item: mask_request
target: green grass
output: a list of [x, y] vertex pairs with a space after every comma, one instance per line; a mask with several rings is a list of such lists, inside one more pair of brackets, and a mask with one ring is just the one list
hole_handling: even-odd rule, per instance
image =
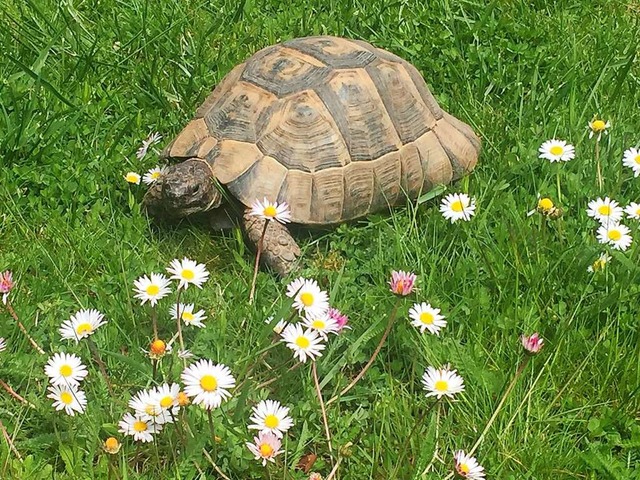
[[[158, 229], [140, 211], [141, 188], [127, 188], [122, 174], [155, 166], [152, 155], [139, 164], [134, 151], [150, 131], [161, 131], [168, 141], [190, 119], [197, 106], [231, 68], [264, 46], [299, 35], [330, 34], [363, 39], [404, 57], [421, 71], [444, 109], [471, 124], [484, 140], [478, 171], [451, 188], [477, 197], [479, 214], [469, 223], [450, 225], [438, 213], [437, 200], [376, 215], [333, 230], [302, 234], [303, 274], [318, 279], [339, 308], [350, 315], [353, 330], [333, 341], [318, 366], [326, 399], [345, 386], [372, 354], [394, 303], [385, 283], [392, 268], [416, 271], [420, 292], [400, 304], [399, 320], [372, 369], [350, 394], [327, 409], [335, 447], [345, 453], [338, 476], [344, 480], [400, 478], [445, 478], [454, 450], [472, 448], [523, 357], [517, 336], [539, 330], [547, 342], [542, 353], [530, 362], [476, 454], [491, 479], [640, 479], [640, 427], [637, 421], [640, 362], [638, 238], [626, 253], [616, 252], [605, 274], [590, 276], [585, 270], [601, 251], [585, 211], [588, 200], [606, 194], [623, 203], [640, 200], [640, 180], [621, 167], [622, 151], [640, 143], [638, 5], [634, 1], [399, 2], [246, 0], [241, 2], [196, 0], [71, 2], [7, 0], [0, 11], [0, 165], [0, 269], [12, 268], [19, 280], [11, 300], [33, 337], [49, 352], [74, 351], [90, 362], [86, 346], [62, 345], [56, 329], [78, 308], [97, 308], [106, 314], [110, 323], [95, 335], [117, 393], [112, 398], [94, 365], [84, 387], [89, 400], [88, 414], [72, 418], [53, 411], [46, 395], [45, 358], [35, 353], [6, 313], [0, 312], [1, 334], [10, 346], [1, 356], [0, 377], [36, 407], [26, 409], [0, 390], [0, 416], [24, 463], [0, 440], [0, 478], [107, 478], [111, 463], [111, 478], [217, 478], [201, 449], [211, 450], [205, 416], [195, 408], [188, 412], [192, 430], [199, 433], [184, 446], [175, 427], [160, 434], [156, 443], [139, 448], [127, 439], [119, 456], [108, 458], [99, 448], [105, 437], [115, 434], [130, 394], [151, 384], [151, 366], [143, 352], [152, 336], [148, 311], [133, 298], [133, 280], [145, 273], [163, 270], [172, 258], [188, 256], [206, 264], [213, 276], [202, 291], [187, 290], [187, 298], [208, 310], [209, 327], [186, 335], [194, 353], [230, 365], [239, 380], [271, 338], [262, 321], [284, 305], [284, 283], [265, 270], [259, 274], [256, 306], [246, 304], [253, 257], [237, 231], [218, 233], [190, 223]], [[282, 345], [271, 351], [245, 384], [215, 415], [218, 426], [217, 462], [230, 478], [306, 478], [293, 468], [304, 453], [318, 453], [314, 469], [327, 476], [331, 466], [309, 366], [286, 373], [291, 355]], [[296, 425], [287, 436], [286, 455], [266, 473], [243, 446], [251, 404], [267, 395], [291, 406]], [[410, 441], [405, 456], [399, 453], [420, 414], [433, 402], [425, 399], [419, 379], [426, 366], [450, 362], [466, 379], [466, 392], [455, 402], [429, 414]], [[441, 308], [450, 323], [440, 337], [418, 335], [404, 319], [412, 301], [427, 301]], [[595, 113], [612, 120], [613, 127], [602, 143], [605, 191], [597, 190], [593, 149], [585, 126]], [[557, 167], [536, 157], [540, 143], [556, 136], [576, 144], [577, 159]], [[554, 222], [527, 215], [539, 193], [558, 201], [555, 176], [559, 174], [564, 215]], [[180, 365], [164, 361], [163, 374], [175, 378]], [[163, 315], [160, 333], [170, 337], [174, 325]], [[255, 386], [276, 376], [278, 380], [260, 391]], [[423, 474], [433, 456], [433, 471]]]

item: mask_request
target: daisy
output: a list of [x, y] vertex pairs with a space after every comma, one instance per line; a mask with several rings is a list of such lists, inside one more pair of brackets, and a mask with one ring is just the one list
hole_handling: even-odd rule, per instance
[[126, 435], [131, 436], [137, 441], [141, 441], [145, 443], [153, 441], [153, 434], [157, 433], [162, 430], [163, 426], [160, 424], [154, 424], [153, 422], [142, 419], [137, 413], [135, 416], [130, 413], [126, 413], [123, 418], [118, 424], [120, 428], [118, 431]]
[[205, 265], [197, 263], [185, 257], [182, 261], [176, 259], [172, 260], [170, 267], [167, 268], [167, 271], [172, 274], [171, 279], [175, 279], [179, 281], [179, 288], [187, 289], [190, 283], [202, 289], [202, 284], [208, 280], [209, 273], [206, 269]]
[[445, 218], [449, 220], [453, 223], [461, 219], [467, 221], [475, 214], [475, 199], [463, 193], [448, 194], [442, 201], [439, 209]]
[[304, 311], [306, 314], [315, 315], [319, 315], [324, 313], [329, 309], [328, 295], [325, 291], [321, 290], [316, 281], [314, 280], [305, 279], [301, 285], [297, 290], [294, 297], [293, 307], [300, 312]]
[[88, 372], [86, 368], [82, 363], [81, 359], [75, 355], [63, 353], [57, 353], [50, 357], [45, 367], [45, 373], [50, 379], [51, 385], [65, 385], [77, 387], [82, 380], [87, 376]]
[[432, 396], [437, 396], [438, 399], [445, 395], [451, 398], [456, 394], [465, 390], [463, 378], [458, 375], [455, 370], [450, 370], [447, 366], [437, 370], [436, 368], [429, 366], [422, 377], [422, 380], [424, 387], [427, 391], [427, 397]]
[[593, 273], [602, 271], [606, 268], [606, 264], [610, 261], [612, 257], [606, 253], [602, 253], [587, 269], [588, 273]]
[[632, 236], [629, 235], [630, 229], [622, 224], [614, 224], [610, 225], [603, 225], [599, 227], [597, 233], [599, 242], [603, 244], [610, 244], [615, 249], [624, 251], [632, 244]]
[[267, 432], [260, 432], [257, 437], [254, 437], [253, 443], [247, 441], [246, 445], [251, 452], [255, 457], [256, 460], [262, 460], [262, 465], [265, 466], [268, 461], [275, 462], [274, 457], [283, 452], [280, 448], [281, 446], [281, 440], [277, 438], [274, 434]]
[[252, 424], [247, 427], [250, 429], [256, 429], [263, 433], [273, 433], [277, 438], [282, 438], [284, 433], [292, 427], [293, 423], [292, 419], [288, 416], [289, 408], [281, 405], [278, 401], [270, 400], [263, 400], [253, 407], [253, 415], [249, 418]]
[[103, 443], [103, 450], [108, 453], [111, 454], [116, 454], [120, 451], [122, 444], [114, 437], [108, 437]]
[[440, 314], [440, 309], [434, 308], [429, 304], [424, 302], [419, 304], [417, 302], [409, 311], [409, 315], [412, 320], [411, 324], [417, 328], [419, 328], [422, 334], [426, 329], [432, 334], [438, 335], [441, 328], [445, 328], [447, 323], [444, 316]]
[[291, 221], [291, 215], [289, 207], [287, 203], [283, 202], [279, 204], [276, 202], [269, 202], [265, 197], [262, 203], [258, 199], [253, 203], [250, 211], [250, 215], [259, 217], [265, 220], [275, 220], [283, 224], [287, 223]]
[[160, 179], [164, 174], [167, 168], [165, 167], [156, 166], [145, 173], [142, 180], [146, 185], [150, 185], [154, 183]]
[[480, 466], [476, 459], [470, 455], [465, 454], [461, 449], [454, 454], [456, 472], [460, 477], [471, 480], [483, 480], [485, 477], [484, 467]]
[[228, 389], [233, 388], [236, 384], [235, 380], [227, 366], [220, 364], [215, 364], [211, 361], [202, 359], [186, 368], [181, 375], [181, 380], [185, 385], [184, 392], [190, 397], [194, 397], [192, 403], [202, 405], [203, 408], [210, 410], [219, 407], [223, 401], [231, 396]]
[[627, 215], [627, 217], [631, 219], [640, 220], [640, 203], [632, 202], [627, 206], [626, 206], [624, 210]]
[[608, 134], [607, 129], [611, 127], [610, 121], [605, 122], [605, 121], [595, 117], [591, 122], [588, 122], [588, 127], [591, 131], [590, 130], [589, 138], [591, 138], [595, 135], [597, 135], [597, 140], [599, 141], [601, 137], [602, 133]]
[[77, 342], [81, 339], [93, 334], [97, 328], [105, 324], [104, 315], [94, 309], [85, 309], [79, 311], [68, 320], [63, 323], [59, 331], [63, 339], [73, 339]]
[[[202, 321], [206, 319], [205, 312], [204, 310], [200, 310], [193, 314], [194, 304], [187, 304], [179, 303], [179, 310], [180, 316], [182, 320], [186, 325], [193, 326], [204, 329], [205, 325]], [[170, 314], [173, 319], [177, 321], [178, 305], [174, 304], [170, 309]]]
[[180, 391], [180, 385], [176, 383], [168, 384], [166, 383], [154, 389], [154, 396], [160, 407], [165, 410], [169, 411], [173, 415], [177, 414], [179, 410], [178, 398]]
[[538, 333], [534, 333], [530, 336], [521, 335], [521, 342], [524, 348], [528, 353], [533, 354], [537, 354], [541, 349], [544, 343], [543, 339], [539, 337]]
[[154, 133], [150, 134], [146, 140], [143, 140], [142, 145], [136, 152], [136, 156], [140, 161], [148, 152], [148, 148], [158, 143], [163, 137], [157, 132]]
[[0, 352], [4, 352], [2, 351], [6, 350], [6, 342], [4, 338], [0, 337]]
[[53, 406], [57, 411], [64, 409], [68, 415], [73, 416], [77, 413], [83, 413], [85, 410], [87, 402], [84, 392], [76, 389], [76, 387], [68, 385], [55, 385], [48, 388], [51, 393], [47, 397], [54, 400]]
[[287, 297], [291, 298], [295, 297], [299, 290], [300, 290], [307, 280], [303, 277], [299, 277], [291, 282], [287, 285], [287, 291], [286, 293]]
[[347, 315], [344, 314], [339, 310], [335, 308], [329, 308], [328, 313], [327, 313], [329, 317], [335, 320], [338, 328], [338, 334], [344, 329], [352, 329], [348, 324], [349, 319]]
[[622, 164], [632, 169], [635, 177], [640, 176], [640, 150], [635, 148], [630, 148], [624, 152], [623, 157]]
[[157, 424], [173, 423], [173, 419], [171, 415], [166, 409], [162, 408], [155, 390], [151, 389], [152, 390], [140, 390], [135, 396], [131, 398], [128, 404], [130, 408], [132, 408], [137, 416], [142, 420], [151, 422]]
[[575, 151], [574, 146], [562, 140], [553, 139], [545, 142], [539, 147], [539, 158], [543, 158], [548, 160], [553, 163], [554, 162], [567, 161], [572, 160], [575, 156]]
[[172, 350], [171, 346], [164, 341], [160, 339], [155, 339], [150, 345], [148, 354], [150, 358], [156, 360], [161, 358]]
[[404, 296], [408, 295], [413, 291], [417, 277], [414, 273], [410, 272], [398, 271], [392, 271], [392, 277], [389, 283], [391, 291], [395, 294], [400, 296]]
[[298, 324], [289, 324], [281, 334], [283, 342], [286, 342], [287, 347], [293, 350], [294, 354], [301, 362], [305, 363], [308, 357], [313, 360], [322, 355], [321, 352], [325, 347], [320, 336], [316, 331], [309, 329], [303, 331], [302, 327]]
[[2, 299], [3, 304], [7, 304], [8, 295], [14, 286], [14, 284], [11, 271], [8, 270], [3, 273], [0, 272], [0, 293], [3, 294]]
[[588, 203], [587, 215], [597, 220], [604, 225], [618, 223], [622, 218], [623, 214], [623, 210], [615, 200], [611, 200], [608, 196], [603, 199], [599, 198]]
[[124, 177], [125, 180], [129, 183], [139, 185], [140, 183], [141, 177], [138, 173], [134, 172], [128, 172]]
[[151, 306], [153, 306], [161, 299], [172, 292], [169, 287], [171, 281], [162, 274], [151, 273], [150, 278], [145, 275], [134, 281], [136, 295], [133, 297], [140, 299], [143, 306], [148, 300]]
[[328, 315], [328, 313], [324, 313], [319, 315], [307, 315], [302, 324], [308, 328], [319, 333], [322, 338], [326, 341], [329, 333], [337, 334], [339, 329], [336, 320]]

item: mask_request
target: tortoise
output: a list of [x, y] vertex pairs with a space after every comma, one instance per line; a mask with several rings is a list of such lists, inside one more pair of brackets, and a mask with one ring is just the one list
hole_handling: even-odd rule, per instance
[[[293, 224], [313, 226], [335, 225], [412, 200], [439, 184], [449, 184], [475, 168], [480, 149], [480, 140], [469, 126], [441, 109], [416, 68], [396, 55], [361, 41], [328, 36], [315, 36], [289, 40], [263, 49], [231, 70], [197, 110], [194, 118], [163, 151], [162, 158], [182, 161], [168, 168], [164, 174], [146, 193], [144, 203], [150, 214], [157, 217], [180, 218], [200, 212], [220, 213], [229, 199], [248, 207], [257, 199], [288, 203]], [[270, 220], [263, 242], [262, 259], [278, 273], [284, 277], [292, 268], [301, 251], [286, 226]], [[249, 240], [257, 246], [265, 221], [245, 213], [242, 222]]]

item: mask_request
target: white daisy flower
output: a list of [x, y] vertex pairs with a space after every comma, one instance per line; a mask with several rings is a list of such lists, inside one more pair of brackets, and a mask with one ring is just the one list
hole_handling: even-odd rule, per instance
[[470, 197], [466, 194], [462, 193], [454, 193], [446, 196], [442, 201], [439, 209], [444, 217], [454, 223], [459, 220], [469, 221], [471, 217], [475, 214], [475, 207], [476, 209], [475, 199]]
[[211, 361], [202, 359], [186, 368], [181, 375], [181, 379], [185, 386], [184, 391], [186, 395], [193, 398], [192, 403], [201, 405], [204, 408], [209, 410], [219, 407], [223, 401], [232, 396], [228, 390], [237, 384], [229, 368], [222, 364], [215, 364]]
[[265, 197], [263, 201], [255, 200], [251, 208], [250, 215], [259, 217], [266, 220], [274, 220], [284, 224], [291, 221], [291, 213], [288, 204], [285, 202], [278, 204], [278, 202], [269, 202]]
[[124, 177], [124, 178], [127, 182], [132, 184], [139, 185], [140, 183], [141, 177], [138, 173], [134, 172], [128, 172]]
[[[180, 316], [182, 320], [186, 325], [193, 326], [200, 328], [204, 328], [206, 326], [203, 322], [207, 317], [202, 309], [195, 313], [193, 313], [194, 308], [194, 304], [187, 304], [179, 303], [179, 310]], [[170, 309], [170, 314], [173, 319], [177, 320], [178, 309], [178, 305], [174, 304]]]
[[153, 441], [153, 434], [160, 432], [163, 427], [161, 424], [156, 424], [148, 420], [143, 420], [137, 413], [135, 416], [130, 413], [126, 413], [123, 418], [119, 423], [119, 432], [129, 436], [133, 436], [134, 440], [141, 441], [145, 443]]
[[636, 220], [640, 220], [640, 203], [632, 202], [627, 206], [626, 206], [624, 210], [627, 215], [628, 218]]
[[591, 138], [595, 135], [597, 135], [597, 140], [599, 141], [601, 137], [602, 133], [608, 134], [607, 129], [611, 127], [610, 121], [604, 121], [595, 117], [593, 121], [588, 122], [588, 127], [590, 130], [589, 138]]
[[247, 427], [250, 429], [255, 429], [261, 432], [270, 433], [274, 434], [277, 438], [282, 438], [284, 433], [290, 429], [293, 425], [293, 421], [289, 415], [289, 408], [281, 405], [278, 401], [270, 400], [263, 400], [253, 407], [252, 411], [253, 413], [249, 421], [254, 422]]
[[160, 179], [164, 174], [167, 168], [165, 167], [156, 166], [145, 173], [142, 180], [146, 185], [150, 185], [154, 183]]
[[470, 480], [483, 480], [485, 477], [484, 467], [480, 466], [476, 459], [470, 455], [465, 454], [461, 449], [454, 454], [456, 473], [463, 478]]
[[6, 342], [4, 338], [0, 337], [0, 352], [4, 352], [2, 351], [6, 350]]
[[598, 229], [597, 234], [599, 242], [603, 244], [609, 244], [615, 249], [624, 251], [632, 244], [632, 236], [629, 235], [630, 229], [622, 224], [613, 224], [609, 225], [601, 225]]
[[104, 315], [95, 309], [83, 309], [72, 315], [70, 320], [64, 321], [59, 331], [61, 335], [62, 339], [73, 339], [77, 342], [81, 339], [92, 335], [96, 329], [105, 324]]
[[145, 157], [148, 152], [148, 149], [152, 146], [158, 143], [163, 137], [157, 132], [148, 135], [150, 136], [145, 140], [143, 140], [141, 147], [136, 151], [136, 156], [140, 161]]
[[190, 283], [202, 289], [202, 284], [207, 281], [209, 274], [204, 264], [200, 264], [185, 257], [182, 261], [176, 259], [172, 260], [170, 267], [167, 268], [167, 271], [172, 274], [171, 279], [175, 279], [179, 281], [179, 288], [187, 289]]
[[45, 373], [50, 379], [51, 385], [65, 385], [77, 387], [82, 380], [88, 375], [87, 367], [83, 365], [81, 359], [75, 355], [63, 353], [57, 353], [50, 357], [45, 367]]
[[[328, 295], [325, 291], [321, 290], [316, 281], [312, 280], [306, 279], [297, 290], [294, 297], [293, 307], [300, 312], [304, 311], [306, 314], [317, 315], [327, 312], [329, 308]], [[298, 282], [297, 280], [293, 282]]]
[[153, 306], [172, 291], [169, 287], [171, 281], [162, 274], [151, 273], [150, 278], [145, 275], [134, 281], [136, 295], [133, 297], [140, 299], [143, 306], [148, 300], [151, 306]]
[[608, 196], [603, 199], [601, 197], [589, 202], [588, 205], [587, 215], [595, 219], [604, 225], [618, 223], [622, 218], [623, 214], [623, 210], [616, 201], [609, 198]]
[[48, 388], [51, 393], [47, 397], [54, 400], [53, 407], [58, 411], [64, 409], [68, 415], [73, 416], [77, 413], [84, 413], [87, 403], [86, 397], [83, 391], [79, 390], [74, 386], [66, 385], [55, 385]]
[[602, 253], [587, 269], [588, 273], [593, 273], [603, 271], [608, 263], [612, 258], [611, 256], [606, 253]]
[[566, 162], [575, 158], [575, 151], [574, 146], [562, 140], [553, 139], [545, 142], [539, 147], [539, 158], [543, 158], [548, 160], [553, 163], [562, 161]]
[[446, 396], [453, 398], [455, 394], [464, 391], [464, 383], [463, 378], [456, 373], [456, 370], [450, 370], [447, 366], [437, 370], [436, 368], [429, 366], [422, 377], [422, 380], [424, 387], [427, 392], [427, 397], [436, 395], [439, 400], [442, 396]]
[[274, 457], [283, 452], [283, 450], [280, 450], [281, 444], [281, 440], [271, 433], [267, 432], [260, 432], [254, 439], [253, 443], [247, 441], [246, 445], [250, 451], [254, 454], [256, 460], [262, 461], [262, 465], [265, 466], [268, 461], [275, 462]]
[[631, 168], [634, 174], [634, 178], [640, 176], [640, 150], [635, 148], [630, 148], [624, 152], [622, 162], [624, 166]]
[[291, 282], [287, 285], [287, 291], [286, 293], [287, 297], [291, 298], [295, 297], [298, 292], [304, 285], [307, 280], [303, 277], [299, 277]]
[[140, 390], [135, 396], [131, 398], [128, 404], [130, 408], [132, 408], [137, 416], [142, 420], [151, 422], [157, 424], [173, 423], [173, 419], [169, 411], [161, 407], [159, 398], [156, 391], [152, 389], [150, 390]]
[[444, 316], [440, 314], [440, 309], [434, 308], [429, 304], [423, 302], [419, 304], [417, 302], [409, 311], [409, 315], [412, 320], [411, 325], [419, 329], [422, 334], [426, 329], [432, 334], [438, 335], [441, 328], [446, 327], [447, 323]]
[[176, 383], [168, 384], [166, 383], [154, 389], [154, 395], [160, 407], [166, 411], [169, 411], [171, 415], [176, 415], [179, 411], [179, 401], [180, 385]]
[[294, 354], [301, 362], [305, 363], [308, 357], [313, 360], [322, 355], [321, 351], [326, 348], [320, 336], [316, 331], [309, 329], [303, 331], [302, 327], [298, 324], [289, 324], [281, 334], [283, 342], [286, 342], [287, 347], [293, 350]]
[[327, 340], [329, 332], [338, 335], [339, 329], [337, 321], [333, 318], [329, 316], [328, 312], [317, 315], [308, 314], [301, 324], [312, 330], [317, 331], [324, 340]]

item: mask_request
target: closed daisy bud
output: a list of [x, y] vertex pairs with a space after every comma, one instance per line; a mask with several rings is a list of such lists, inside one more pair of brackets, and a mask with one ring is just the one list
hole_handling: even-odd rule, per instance
[[190, 404], [190, 400], [186, 393], [182, 391], [180, 391], [177, 396], [177, 404], [182, 407], [186, 406]]
[[602, 253], [586, 270], [590, 273], [594, 273], [603, 271], [606, 267], [607, 263], [610, 261], [612, 257], [606, 253]]
[[169, 350], [169, 348], [166, 343], [162, 339], [157, 339], [150, 343], [149, 352], [149, 356], [153, 359], [159, 359], [163, 357]]
[[521, 335], [521, 342], [524, 348], [528, 353], [533, 354], [537, 354], [541, 349], [544, 343], [543, 339], [539, 337], [538, 333], [535, 333], [530, 336]]
[[0, 337], [0, 352], [3, 352], [6, 348], [6, 342], [4, 338]]
[[104, 451], [105, 451], [110, 454], [117, 454], [120, 450], [122, 445], [121, 444], [115, 437], [109, 437], [104, 441], [103, 446]]
[[339, 310], [335, 308], [330, 308], [328, 311], [328, 316], [335, 320], [338, 328], [338, 333], [341, 333], [343, 329], [352, 329], [348, 324], [349, 320], [348, 316], [344, 314]]
[[4, 272], [5, 273], [0, 272], [0, 292], [3, 296], [2, 297], [2, 302], [6, 305], [9, 293], [14, 288], [14, 282], [12, 276], [12, 272], [8, 270]]
[[391, 291], [396, 295], [401, 296], [407, 296], [413, 291], [417, 277], [414, 273], [401, 271], [393, 271], [391, 280], [389, 283]]

